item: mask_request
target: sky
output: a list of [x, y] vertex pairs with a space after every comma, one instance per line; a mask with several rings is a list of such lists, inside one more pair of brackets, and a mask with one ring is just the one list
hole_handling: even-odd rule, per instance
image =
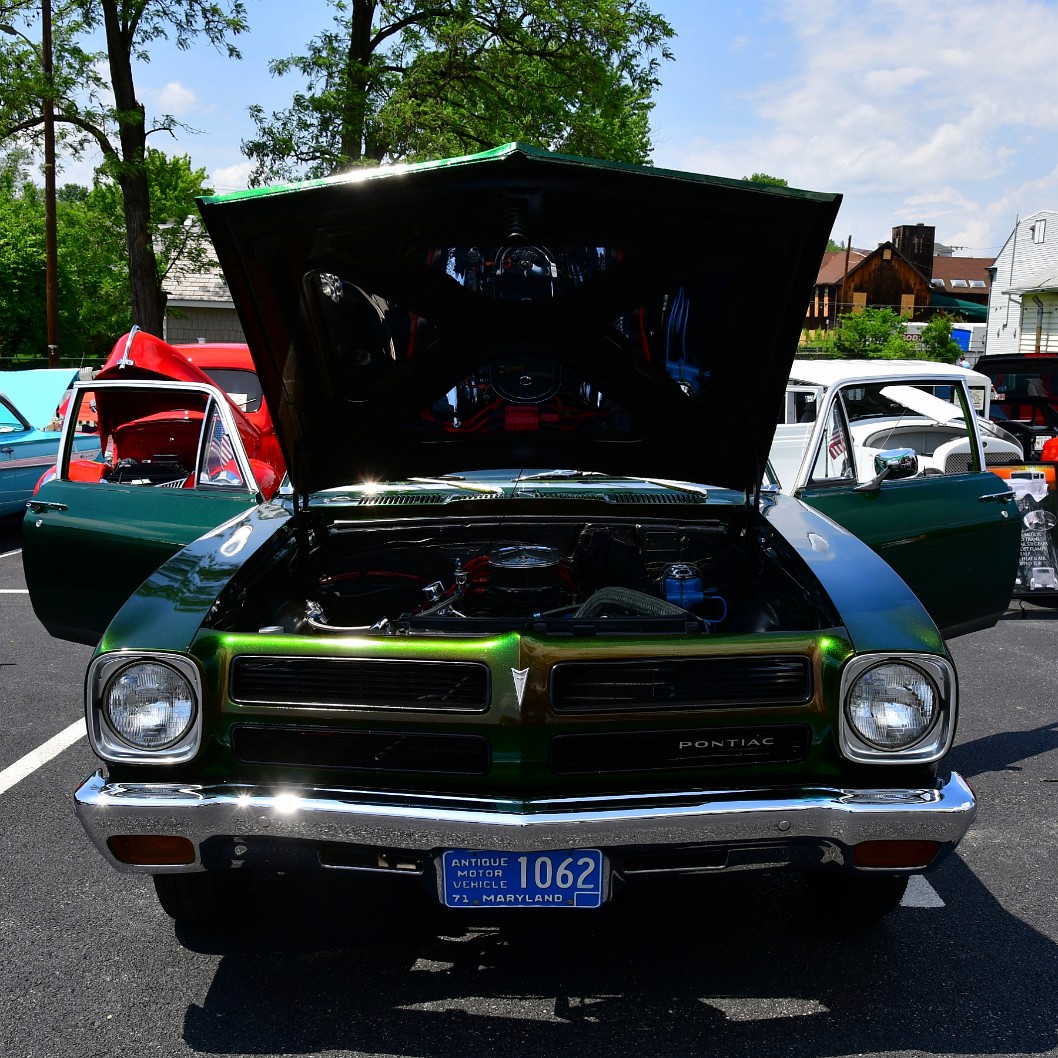
[[[674, 61], [663, 64], [652, 122], [655, 146], [651, 160], [659, 167], [737, 178], [760, 172], [783, 178], [792, 186], [844, 194], [833, 238], [868, 250], [890, 237], [895, 224], [933, 224], [937, 240], [962, 256], [994, 257], [1021, 217], [1058, 206], [1058, 0], [752, 0], [647, 0], [675, 28]], [[169, 112], [199, 132], [177, 138], [155, 137], [152, 144], [169, 153], [187, 153], [218, 191], [244, 188], [251, 167], [239, 145], [255, 131], [246, 109], [253, 103], [280, 110], [300, 85], [294, 77], [273, 78], [267, 61], [300, 52], [331, 20], [326, 0], [246, 0], [251, 30], [236, 40], [244, 59], [233, 62], [203, 43], [184, 53], [160, 41], [152, 46], [151, 61], [135, 69], [137, 88], [150, 113]], [[59, 179], [87, 183], [91, 172], [68, 165]]]

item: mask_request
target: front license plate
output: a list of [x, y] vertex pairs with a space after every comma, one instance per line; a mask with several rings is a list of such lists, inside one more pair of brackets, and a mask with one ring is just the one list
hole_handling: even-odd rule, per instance
[[448, 907], [559, 907], [598, 908], [604, 900], [605, 862], [602, 852], [596, 849], [527, 853], [501, 853], [471, 850], [449, 850], [443, 853], [441, 865], [443, 902]]

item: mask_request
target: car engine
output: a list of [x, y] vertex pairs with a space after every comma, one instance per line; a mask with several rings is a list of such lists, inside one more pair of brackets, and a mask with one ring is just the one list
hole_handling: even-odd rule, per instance
[[799, 561], [782, 539], [765, 528], [756, 539], [719, 520], [693, 524], [532, 520], [520, 525], [502, 522], [332, 526], [311, 540], [290, 541], [284, 594], [277, 599], [273, 579], [267, 599], [244, 589], [237, 611], [219, 615], [218, 623], [245, 630], [255, 618], [260, 632], [325, 636], [347, 634], [493, 634], [516, 629], [555, 635], [634, 634], [698, 634], [816, 629], [837, 624], [829, 602], [808, 573], [798, 578]]

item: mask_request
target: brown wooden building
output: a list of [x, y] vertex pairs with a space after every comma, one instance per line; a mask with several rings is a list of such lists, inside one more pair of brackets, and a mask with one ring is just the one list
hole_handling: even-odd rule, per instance
[[869, 307], [890, 309], [915, 321], [925, 321], [938, 309], [969, 319], [978, 319], [981, 306], [987, 305], [989, 283], [988, 260], [976, 258], [959, 258], [936, 252], [933, 227], [919, 224], [893, 227], [891, 240], [881, 244], [874, 251], [856, 250], [830, 252], [824, 255], [806, 317], [805, 328], [810, 331], [832, 328], [841, 314]]
[[[855, 262], [851, 254], [847, 272], [844, 267], [844, 252], [837, 254], [839, 262], [829, 262], [828, 276], [820, 278], [832, 278], [831, 282], [817, 283], [806, 320], [806, 329], [832, 328], [838, 316], [846, 312], [872, 308], [887, 308], [913, 319], [932, 302], [929, 277], [925, 275], [897, 250], [892, 241], [887, 241]], [[841, 265], [841, 274], [833, 278], [834, 263]]]

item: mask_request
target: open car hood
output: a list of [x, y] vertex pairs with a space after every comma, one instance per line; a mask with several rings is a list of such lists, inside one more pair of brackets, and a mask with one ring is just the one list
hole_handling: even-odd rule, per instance
[[950, 401], [944, 400], [911, 385], [890, 385], [881, 389], [882, 396], [898, 403], [921, 416], [942, 425], [963, 421], [963, 409]]
[[342, 484], [491, 469], [564, 468], [687, 480], [745, 490], [760, 481], [812, 286], [841, 197], [559, 155], [514, 143], [480, 155], [201, 199], [200, 209], [219, 256], [279, 433], [293, 485], [301, 495]]
[[[208, 387], [216, 393], [222, 392], [212, 379], [177, 349], [147, 332], [135, 328], [117, 342], [104, 367], [95, 376], [95, 382], [151, 380], [186, 382]], [[95, 396], [101, 451], [106, 449], [108, 440], [115, 432], [134, 423], [155, 418], [160, 421], [170, 418], [183, 419], [187, 417], [185, 392], [177, 390], [152, 393], [136, 389], [102, 388]], [[262, 445], [261, 431], [242, 410], [238, 403], [224, 394], [248, 456], [257, 457]]]

